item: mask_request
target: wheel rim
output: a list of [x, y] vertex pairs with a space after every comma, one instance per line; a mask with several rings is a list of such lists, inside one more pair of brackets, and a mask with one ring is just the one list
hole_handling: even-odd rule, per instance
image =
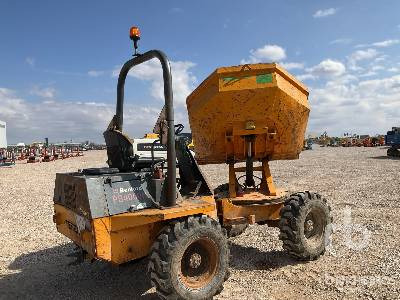
[[304, 235], [308, 245], [314, 248], [319, 247], [322, 241], [323, 241], [326, 224], [326, 221], [324, 212], [322, 209], [315, 207], [310, 210], [307, 215], [305, 219], [304, 226]]
[[188, 246], [183, 255], [181, 261], [181, 266], [179, 275], [181, 282], [189, 288], [198, 289], [203, 287], [210, 283], [216, 272], [219, 260], [217, 245], [211, 240], [207, 238], [202, 238], [193, 242]]

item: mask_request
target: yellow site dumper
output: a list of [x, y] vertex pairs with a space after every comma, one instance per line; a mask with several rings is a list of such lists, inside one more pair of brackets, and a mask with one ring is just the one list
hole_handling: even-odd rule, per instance
[[[303, 260], [315, 259], [323, 253], [329, 240], [331, 219], [329, 206], [319, 194], [307, 191], [291, 194], [275, 187], [268, 164], [270, 160], [296, 159], [301, 151], [309, 113], [307, 88], [277, 64], [251, 64], [216, 69], [186, 100], [196, 156], [188, 148], [190, 141], [181, 124], [174, 124], [174, 118], [171, 71], [167, 57], [160, 50], [151, 50], [141, 54], [137, 53], [137, 45], [140, 35], [138, 27], [132, 27], [130, 35], [135, 47], [134, 57], [124, 64], [118, 77], [116, 113], [104, 133], [107, 148], [108, 168], [91, 168], [72, 173], [57, 174], [54, 195], [54, 220], [58, 231], [68, 237], [79, 247], [81, 258], [99, 259], [117, 264], [147, 256], [149, 276], [160, 297], [164, 299], [210, 299], [221, 291], [228, 274], [230, 252], [228, 238], [244, 231], [249, 224], [266, 224], [279, 227], [283, 246], [293, 257]], [[132, 68], [153, 58], [158, 59], [163, 70], [165, 105], [154, 129], [160, 140], [148, 144], [152, 158], [144, 165], [134, 153], [134, 142], [123, 130], [124, 85], [128, 73]], [[228, 164], [227, 183], [212, 189], [198, 164]], [[167, 149], [167, 159], [155, 159], [154, 153], [160, 143]], [[238, 162], [246, 163], [237, 167]]]

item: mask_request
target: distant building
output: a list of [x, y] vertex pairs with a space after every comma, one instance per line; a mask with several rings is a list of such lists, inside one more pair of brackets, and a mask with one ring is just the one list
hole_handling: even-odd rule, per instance
[[3, 148], [7, 148], [7, 144], [6, 131], [6, 122], [0, 121], [0, 149]]

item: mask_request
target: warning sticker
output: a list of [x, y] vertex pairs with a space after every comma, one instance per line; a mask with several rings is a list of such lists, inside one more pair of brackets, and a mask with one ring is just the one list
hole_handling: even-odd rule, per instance
[[238, 80], [238, 78], [234, 77], [224, 77], [222, 78], [224, 82], [230, 82], [236, 80]]
[[259, 84], [272, 83], [272, 74], [261, 74], [256, 76], [256, 82]]

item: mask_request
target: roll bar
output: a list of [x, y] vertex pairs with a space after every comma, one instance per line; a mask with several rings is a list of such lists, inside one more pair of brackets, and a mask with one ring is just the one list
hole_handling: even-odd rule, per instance
[[118, 78], [117, 93], [117, 102], [115, 119], [116, 123], [116, 129], [122, 132], [123, 122], [124, 90], [125, 82], [127, 75], [131, 68], [147, 61], [156, 57], [160, 62], [163, 70], [164, 92], [165, 101], [166, 119], [168, 128], [167, 149], [167, 201], [166, 206], [170, 207], [176, 205], [176, 157], [175, 142], [174, 119], [172, 84], [172, 78], [168, 58], [161, 50], [151, 50], [150, 51], [140, 54], [129, 60], [123, 65]]

